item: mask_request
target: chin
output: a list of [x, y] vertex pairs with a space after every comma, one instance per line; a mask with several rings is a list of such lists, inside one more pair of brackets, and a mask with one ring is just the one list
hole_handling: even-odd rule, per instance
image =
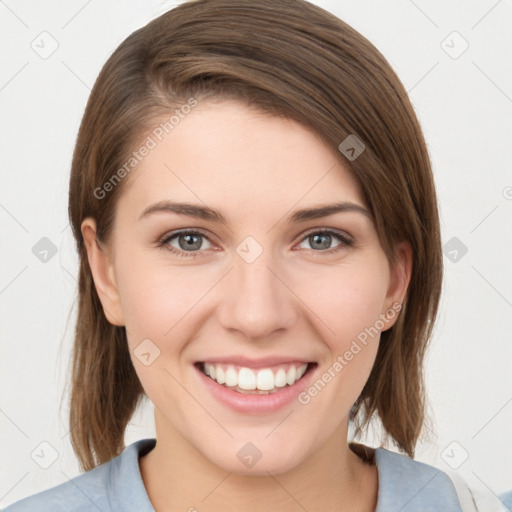
[[[294, 469], [306, 458], [306, 454], [299, 447], [296, 443], [270, 443], [267, 441], [263, 440], [260, 442], [232, 442], [220, 448], [222, 452], [211, 453], [203, 452], [203, 455], [209, 459], [212, 463], [226, 471], [234, 473], [239, 475], [268, 476], [268, 473], [277, 475]], [[289, 436], [288, 439], [293, 438], [293, 436]]]

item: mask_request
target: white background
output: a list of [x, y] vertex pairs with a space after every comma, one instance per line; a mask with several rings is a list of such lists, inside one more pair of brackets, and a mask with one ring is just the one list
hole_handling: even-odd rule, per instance
[[[445, 280], [439, 320], [427, 361], [427, 386], [436, 436], [430, 442], [418, 445], [416, 459], [446, 470], [461, 462], [466, 451], [469, 456], [456, 471], [473, 484], [479, 483], [495, 493], [512, 488], [512, 268], [512, 58], [512, 4], [511, 0], [459, 1], [330, 1], [314, 1], [343, 19], [370, 40], [383, 53], [406, 86], [423, 128], [433, 164], [439, 196], [443, 243], [456, 236], [469, 251], [455, 263], [445, 256]], [[0, 507], [67, 480], [80, 473], [69, 440], [67, 420], [67, 374], [75, 317], [74, 305], [76, 290], [77, 258], [67, 218], [67, 193], [72, 150], [87, 98], [99, 71], [114, 49], [132, 32], [178, 2], [138, 1], [4, 1], [0, 2], [1, 187], [0, 191], [1, 257], [0, 273], [1, 343], [0, 372]], [[155, 434], [150, 404], [135, 416], [127, 431], [126, 444]], [[30, 455], [45, 440], [60, 453], [54, 464], [43, 470]], [[56, 255], [44, 264], [31, 251], [42, 237], [48, 237], [58, 249]], [[47, 31], [58, 43], [57, 51], [44, 60], [32, 48]], [[455, 31], [470, 44], [459, 58], [452, 58], [465, 44]], [[367, 444], [379, 445], [378, 440], [367, 438]]]

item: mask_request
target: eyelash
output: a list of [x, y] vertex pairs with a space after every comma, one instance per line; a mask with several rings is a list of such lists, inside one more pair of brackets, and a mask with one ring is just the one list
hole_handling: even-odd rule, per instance
[[[172, 232], [171, 234], [167, 234], [162, 238], [157, 241], [158, 248], [163, 248], [179, 256], [188, 257], [196, 257], [203, 251], [184, 251], [168, 245], [170, 241], [180, 235], [188, 234], [193, 235], [199, 235], [207, 239], [212, 243], [206, 235], [200, 231], [190, 230], [181, 230], [183, 231]], [[340, 250], [344, 247], [350, 247], [354, 245], [353, 240], [341, 232], [333, 229], [323, 229], [318, 230], [314, 229], [305, 233], [299, 243], [301, 243], [310, 236], [317, 234], [326, 234], [331, 235], [338, 239], [341, 243], [340, 245], [329, 249], [317, 251], [310, 249], [314, 252], [324, 254], [331, 254]]]

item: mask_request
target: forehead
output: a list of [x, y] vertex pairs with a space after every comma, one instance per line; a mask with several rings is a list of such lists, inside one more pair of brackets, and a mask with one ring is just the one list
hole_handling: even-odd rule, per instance
[[[270, 213], [275, 222], [275, 215], [305, 203], [352, 201], [364, 205], [359, 185], [349, 169], [345, 167], [339, 154], [312, 131], [298, 122], [256, 111], [237, 101], [209, 101], [200, 103], [160, 140], [149, 132], [153, 147], [126, 179], [130, 182], [119, 200], [118, 208], [128, 215], [138, 216], [150, 203], [166, 200], [201, 203], [225, 211], [227, 215], [260, 214]], [[154, 122], [156, 128], [163, 119], [157, 118]]]

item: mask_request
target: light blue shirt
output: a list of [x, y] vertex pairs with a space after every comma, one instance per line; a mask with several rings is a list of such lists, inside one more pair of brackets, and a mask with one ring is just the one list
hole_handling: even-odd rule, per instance
[[[151, 450], [156, 445], [156, 438], [141, 439], [126, 447], [122, 453], [108, 462], [77, 476], [66, 482], [23, 499], [7, 507], [4, 512], [155, 512], [147, 494], [139, 469], [138, 458]], [[375, 459], [379, 477], [377, 512], [461, 512], [461, 507], [454, 485], [447, 474], [434, 467], [383, 448], [376, 448]]]

